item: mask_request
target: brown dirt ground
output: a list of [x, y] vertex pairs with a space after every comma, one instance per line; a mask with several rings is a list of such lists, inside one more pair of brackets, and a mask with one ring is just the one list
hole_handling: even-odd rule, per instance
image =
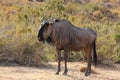
[[32, 67], [16, 66], [0, 66], [0, 80], [120, 80], [120, 69], [117, 69], [120, 68], [120, 66], [116, 66], [119, 68], [117, 68], [112, 66], [106, 65], [98, 65], [97, 68], [92, 67], [92, 72], [90, 76], [86, 77], [85, 77], [83, 72], [80, 72], [80, 70], [81, 68], [86, 66], [86, 63], [78, 62], [69, 62], [68, 65], [68, 75], [62, 75], [62, 74], [64, 70], [64, 63], [62, 63], [61, 71], [59, 75], [55, 75], [55, 73], [57, 69], [57, 62], [50, 62], [49, 64], [48, 62], [48, 67]]

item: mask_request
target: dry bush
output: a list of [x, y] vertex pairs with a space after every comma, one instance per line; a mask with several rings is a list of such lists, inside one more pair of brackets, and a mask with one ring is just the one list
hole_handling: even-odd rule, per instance
[[[55, 2], [47, 3], [42, 3], [34, 2], [34, 3], [26, 1], [25, 2], [20, 0], [14, 0], [6, 2], [3, 0], [0, 4], [0, 59], [1, 63], [5, 63], [5, 61], [10, 62], [14, 62], [22, 65], [33, 66], [39, 66], [43, 63], [49, 61], [56, 61], [56, 52], [55, 47], [52, 47], [48, 45], [40, 43], [37, 39], [37, 34], [39, 29], [40, 23], [40, 19], [43, 17], [48, 17], [49, 15], [53, 17], [52, 18], [56, 17], [61, 18], [67, 18], [73, 24], [76, 26], [81, 27], [87, 27], [91, 28], [96, 31], [98, 35], [97, 40], [97, 46], [98, 60], [102, 62], [106, 61], [115, 63], [115, 62], [119, 63], [120, 62], [119, 51], [120, 53], [119, 46], [119, 35], [115, 33], [120, 31], [117, 31], [120, 25], [118, 20], [119, 14], [119, 7], [114, 9], [114, 7], [112, 10], [108, 8], [102, 8], [97, 5], [93, 3], [83, 4], [82, 5], [73, 3], [64, 4], [60, 2], [60, 3], [58, 7], [57, 4], [59, 3], [59, 2], [53, 5], [51, 5]], [[83, 55], [73, 52], [70, 53], [68, 60], [71, 61], [80, 61], [82, 56]], [[53, 6], [57, 6], [56, 8]], [[112, 21], [114, 18], [114, 22]]]

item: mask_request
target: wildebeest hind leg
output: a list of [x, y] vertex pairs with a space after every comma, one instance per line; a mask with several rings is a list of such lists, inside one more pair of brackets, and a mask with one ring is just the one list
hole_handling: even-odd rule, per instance
[[84, 52], [83, 56], [85, 61], [87, 62], [87, 54], [84, 50]]
[[91, 57], [92, 59], [91, 54], [91, 47], [90, 47], [86, 49], [87, 55], [87, 60], [88, 64], [85, 72], [85, 76], [86, 76], [90, 75], [91, 71]]

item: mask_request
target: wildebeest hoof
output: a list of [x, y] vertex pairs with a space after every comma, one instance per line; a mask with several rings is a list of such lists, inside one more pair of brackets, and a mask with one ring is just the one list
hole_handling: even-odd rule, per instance
[[67, 72], [64, 72], [63, 75], [67, 75]]
[[89, 76], [89, 74], [87, 73], [85, 73], [85, 76]]
[[59, 72], [54, 73], [57, 75], [59, 75]]
[[89, 76], [90, 74], [90, 72], [85, 72], [85, 76]]

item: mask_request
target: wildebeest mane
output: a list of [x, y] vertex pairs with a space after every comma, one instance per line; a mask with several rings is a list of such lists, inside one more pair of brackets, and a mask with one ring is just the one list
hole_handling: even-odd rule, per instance
[[55, 22], [60, 22], [60, 20], [58, 19], [56, 19]]

